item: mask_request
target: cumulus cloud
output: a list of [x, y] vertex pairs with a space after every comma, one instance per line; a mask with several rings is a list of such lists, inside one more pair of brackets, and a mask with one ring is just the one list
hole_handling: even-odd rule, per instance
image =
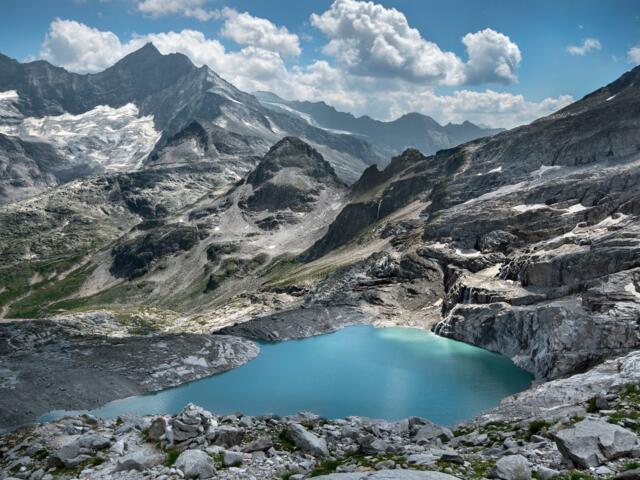
[[[510, 127], [527, 122], [561, 108], [572, 101], [571, 97], [548, 98], [538, 102], [527, 101], [523, 96], [489, 90], [482, 91], [460, 90], [448, 95], [438, 95], [432, 85], [419, 85], [401, 78], [362, 76], [345, 69], [338, 61], [335, 65], [326, 60], [318, 60], [306, 65], [287, 66], [283, 58], [284, 53], [270, 44], [269, 49], [249, 44], [236, 51], [227, 50], [219, 40], [205, 36], [201, 31], [187, 29], [177, 32], [164, 32], [135, 36], [124, 42], [113, 33], [101, 31], [78, 22], [58, 19], [51, 23], [40, 52], [41, 58], [76, 72], [94, 72], [102, 70], [150, 41], [163, 53], [184, 53], [198, 66], [207, 65], [224, 78], [244, 91], [269, 90], [286, 98], [316, 101], [322, 100], [338, 108], [359, 115], [367, 114], [380, 119], [392, 119], [410, 111], [418, 111], [432, 116], [441, 122], [458, 122], [467, 120], [492, 126]], [[480, 48], [478, 44], [505, 41], [484, 30], [467, 39], [471, 57], [477, 61], [483, 57], [499, 58], [495, 50]], [[475, 72], [483, 71], [482, 65], [475, 67]]]
[[423, 112], [430, 112], [434, 117], [453, 122], [460, 122], [467, 120], [484, 125], [510, 127], [528, 123], [537, 118], [548, 115], [572, 103], [574, 99], [568, 95], [563, 95], [556, 98], [546, 98], [538, 102], [528, 101], [521, 95], [494, 91], [489, 89], [481, 92], [466, 90], [457, 91], [450, 95], [439, 96], [429, 91], [410, 101]]
[[329, 9], [320, 15], [312, 13], [311, 24], [325, 34], [331, 40], [324, 48], [324, 53], [335, 58], [339, 65], [353, 74], [377, 77], [400, 77], [416, 81], [427, 81], [448, 84], [456, 84], [462, 82], [463, 72], [463, 62], [452, 52], [443, 52], [435, 43], [424, 40], [417, 29], [410, 27], [404, 14], [393, 8], [387, 8], [378, 4], [353, 0], [336, 0]]
[[517, 45], [511, 41], [509, 37], [503, 34], [488, 28], [475, 33], [469, 33], [463, 37], [462, 41], [466, 47], [469, 59], [465, 67], [467, 84], [480, 84], [493, 82], [506, 84], [515, 83], [517, 79], [515, 71], [521, 60], [521, 53]]
[[62, 66], [70, 70], [82, 73], [99, 71], [114, 63], [132, 50], [126, 48], [114, 33], [99, 30], [75, 21], [56, 19], [51, 24], [40, 50], [40, 58], [47, 60], [56, 65]]
[[329, 38], [329, 42], [323, 49], [324, 53], [335, 58], [342, 68], [355, 75], [378, 77], [399, 78], [415, 82], [448, 85], [491, 83], [512, 83], [516, 81], [515, 71], [522, 59], [518, 46], [505, 35], [490, 29], [468, 34], [462, 38], [469, 58], [466, 63], [454, 53], [443, 51], [436, 43], [426, 40], [417, 29], [411, 27], [403, 13], [393, 8], [387, 8], [377, 3], [354, 0], [336, 0], [327, 11], [321, 14], [312, 14], [310, 23]]
[[180, 14], [189, 17], [195, 18], [202, 21], [219, 18], [220, 14], [219, 10], [208, 10], [203, 8], [208, 0], [141, 0], [137, 6], [138, 10], [153, 17], [158, 17], [171, 14]]
[[583, 56], [591, 52], [601, 50], [601, 45], [600, 41], [596, 38], [585, 38], [580, 45], [571, 45], [567, 47], [567, 52], [571, 54], [577, 56]]
[[631, 63], [635, 65], [640, 65], [640, 46], [637, 46], [630, 48], [628, 52], [628, 58]]
[[226, 19], [221, 30], [221, 35], [232, 40], [239, 45], [246, 45], [280, 53], [286, 56], [298, 56], [301, 52], [298, 35], [290, 33], [286, 27], [278, 27], [270, 21], [266, 19], [253, 16], [246, 12], [240, 13], [232, 9], [227, 8], [222, 12]]

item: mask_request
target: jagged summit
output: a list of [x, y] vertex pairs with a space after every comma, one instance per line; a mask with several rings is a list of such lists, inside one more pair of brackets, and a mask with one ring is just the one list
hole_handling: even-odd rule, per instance
[[341, 190], [346, 189], [346, 185], [339, 179], [331, 165], [312, 147], [296, 137], [285, 137], [271, 148], [255, 169], [247, 178], [247, 183], [253, 186], [253, 192], [244, 205], [249, 211], [290, 209], [294, 211], [308, 211], [313, 203], [317, 201], [321, 192], [325, 190]]
[[341, 183], [331, 165], [324, 159], [320, 153], [308, 144], [296, 137], [290, 137], [284, 138], [274, 145], [271, 148], [257, 167], [248, 177], [247, 182], [255, 186], [260, 185], [273, 178], [285, 169], [296, 169], [298, 174], [321, 180]]

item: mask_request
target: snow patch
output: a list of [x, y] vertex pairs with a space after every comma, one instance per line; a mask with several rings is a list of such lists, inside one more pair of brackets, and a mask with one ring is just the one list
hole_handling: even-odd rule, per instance
[[584, 206], [580, 203], [573, 205], [565, 209], [565, 213], [562, 215], [567, 215], [575, 213], [586, 210], [589, 208]]
[[544, 204], [524, 204], [520, 205], [516, 205], [511, 208], [519, 212], [523, 212], [541, 209], [548, 208], [549, 208], [548, 205]]
[[76, 163], [93, 163], [101, 166], [108, 171], [134, 170], [140, 167], [159, 139], [161, 134], [155, 130], [153, 116], [138, 117], [138, 108], [131, 103], [118, 108], [106, 106], [98, 106], [87, 112], [77, 115], [66, 113], [58, 116], [32, 117], [25, 118], [18, 124], [0, 126], [0, 133], [18, 136], [22, 138], [53, 144], [62, 154]]
[[617, 95], [618, 94], [615, 94], [611, 96], [606, 99], [606, 102], [608, 102], [614, 99]]
[[478, 251], [473, 249], [465, 249], [455, 248], [455, 253], [462, 256], [469, 257], [476, 257], [481, 255], [481, 252]]
[[541, 176], [550, 171], [556, 170], [562, 168], [561, 166], [553, 166], [541, 165], [539, 168], [531, 172], [531, 175], [536, 176]]
[[17, 110], [16, 105], [19, 100], [19, 96], [16, 90], [10, 90], [8, 91], [0, 92], [0, 123], [14, 123], [19, 122], [22, 118], [22, 114]]
[[634, 283], [630, 283], [626, 285], [625, 284], [624, 290], [629, 293], [639, 298], [640, 298], [640, 292], [638, 292], [636, 288]]
[[0, 92], [0, 101], [7, 101], [9, 100], [16, 101], [20, 98], [16, 90], [10, 90], [8, 91]]

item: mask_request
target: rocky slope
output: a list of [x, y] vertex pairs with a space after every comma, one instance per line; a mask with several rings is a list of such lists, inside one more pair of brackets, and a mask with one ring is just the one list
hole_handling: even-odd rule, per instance
[[[67, 112], [76, 116], [111, 99], [106, 89], [95, 99], [84, 90], [115, 78], [123, 84], [123, 98], [164, 126], [162, 138], [140, 170], [79, 178], [45, 193], [1, 208], [0, 317], [34, 321], [2, 321], [6, 354], [2, 356], [1, 408], [27, 420], [57, 405], [52, 394], [35, 398], [34, 388], [55, 389], [45, 378], [63, 379], [74, 371], [87, 373], [74, 378], [73, 395], [60, 397], [61, 407], [82, 408], [121, 395], [166, 387], [242, 363], [257, 353], [250, 339], [279, 340], [323, 333], [356, 323], [413, 325], [507, 355], [543, 382], [451, 434], [418, 418], [394, 423], [352, 419], [324, 422], [312, 417], [246, 419], [240, 415], [222, 418], [191, 408], [174, 418], [154, 421], [160, 445], [148, 441], [152, 419], [104, 421], [84, 417], [26, 429], [2, 438], [2, 469], [20, 479], [58, 474], [91, 478], [170, 476], [213, 475], [231, 478], [273, 478], [341, 470], [339, 478], [465, 478], [529, 478], [533, 469], [539, 477], [582, 478], [573, 467], [604, 477], [639, 478], [632, 459], [640, 455], [637, 444], [640, 319], [640, 155], [637, 144], [640, 125], [640, 67], [559, 112], [525, 126], [427, 156], [412, 148], [395, 157], [383, 170], [371, 165], [350, 188], [345, 185], [336, 164], [311, 136], [327, 130], [305, 130], [304, 140], [281, 135], [302, 125], [296, 120], [273, 138], [234, 127], [250, 120], [252, 132], [264, 132], [282, 118], [205, 70], [147, 47], [100, 77], [72, 76], [41, 63], [21, 65], [8, 61], [2, 88], [15, 89], [20, 100], [0, 112], [14, 127], [30, 116]], [[152, 71], [157, 60], [185, 73], [173, 82], [190, 95], [175, 95], [180, 114], [159, 100], [170, 89], [158, 78], [152, 84], [153, 98], [137, 99], [141, 91], [129, 62], [136, 60]], [[24, 151], [21, 163], [35, 162], [26, 143], [10, 138], [7, 143]], [[209, 368], [188, 368], [194, 347], [201, 352]], [[97, 356], [106, 358], [114, 374], [86, 364]], [[102, 398], [94, 392], [95, 376], [106, 378]], [[172, 448], [188, 449], [172, 468], [160, 465], [180, 454]], [[145, 384], [149, 370], [163, 380]], [[104, 435], [98, 442], [78, 435], [84, 433]], [[158, 366], [162, 356], [169, 358], [168, 371]], [[164, 338], [180, 347], [168, 352]], [[131, 356], [116, 353], [129, 344]]]
[[105, 478], [296, 479], [313, 478], [326, 479], [442, 480], [495, 478], [503, 480], [548, 479], [634, 479], [640, 476], [637, 416], [640, 412], [637, 358], [637, 352], [616, 361], [609, 361], [589, 373], [570, 380], [553, 381], [506, 400], [496, 409], [470, 422], [447, 428], [418, 417], [394, 421], [376, 420], [362, 417], [328, 420], [307, 412], [285, 417], [269, 415], [254, 417], [237, 414], [219, 416], [190, 404], [174, 416], [131, 417], [103, 420], [87, 415], [66, 418], [49, 424], [24, 427], [1, 438], [0, 468], [4, 478]]
[[[586, 369], [604, 359], [632, 351], [640, 345], [637, 319], [640, 314], [640, 297], [637, 292], [640, 253], [637, 240], [639, 159], [635, 141], [640, 125], [632, 107], [640, 101], [638, 69], [559, 112], [528, 125], [428, 157], [409, 149], [381, 172], [372, 166], [352, 187], [351, 202], [344, 207], [323, 238], [299, 258], [311, 262], [385, 238], [384, 255], [403, 258], [412, 255], [436, 263], [440, 272], [432, 277], [433, 289], [442, 288], [438, 313], [433, 324], [437, 333], [468, 342], [505, 354], [541, 379], [555, 378]], [[380, 296], [371, 293], [369, 301], [356, 292], [348, 297], [367, 308]], [[358, 274], [370, 277], [365, 263], [351, 275], [350, 286], [356, 287]], [[348, 288], [324, 298], [322, 302], [342, 301]], [[398, 214], [419, 207], [420, 213], [410, 218], [396, 219]], [[396, 272], [393, 283], [407, 283]], [[382, 291], [379, 286], [370, 285], [369, 290]]]
[[[235, 88], [207, 67], [197, 68], [186, 56], [179, 54], [163, 55], [150, 43], [102, 72], [88, 75], [75, 74], [41, 61], [22, 64], [0, 54], [0, 133], [26, 141], [47, 143], [64, 162], [38, 161], [2, 164], [2, 188], [9, 191], [0, 198], [1, 203], [27, 197], [73, 178], [111, 170], [126, 172], [143, 168], [162, 168], [203, 164], [221, 169], [230, 184], [242, 177], [255, 165], [255, 157], [264, 154], [270, 146], [286, 135], [295, 135], [305, 139], [321, 151], [345, 180], [354, 181], [368, 165], [381, 160], [366, 142], [351, 135], [338, 134], [316, 127], [297, 117], [267, 109], [254, 97]], [[74, 176], [57, 175], [67, 162], [73, 168]]]

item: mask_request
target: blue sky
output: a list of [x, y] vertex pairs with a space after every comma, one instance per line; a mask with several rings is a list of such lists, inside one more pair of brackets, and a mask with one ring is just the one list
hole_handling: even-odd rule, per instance
[[[640, 61], [640, 28], [640, 2], [629, 0], [538, 0], [534, 2], [449, 0], [443, 1], [380, 0], [369, 4], [355, 0], [322, 1], [193, 0], [3, 0], [0, 9], [0, 52], [20, 60], [42, 58], [82, 73], [100, 70], [148, 39], [154, 41], [161, 51], [184, 51], [198, 64], [207, 64], [244, 90], [268, 89], [290, 98], [325, 100], [341, 109], [388, 119], [416, 109], [443, 122], [466, 119], [486, 124], [510, 126], [532, 120], [613, 80]], [[470, 62], [469, 44], [477, 47], [475, 58]], [[461, 38], [483, 31], [465, 44]], [[372, 52], [381, 45], [390, 50]]]

